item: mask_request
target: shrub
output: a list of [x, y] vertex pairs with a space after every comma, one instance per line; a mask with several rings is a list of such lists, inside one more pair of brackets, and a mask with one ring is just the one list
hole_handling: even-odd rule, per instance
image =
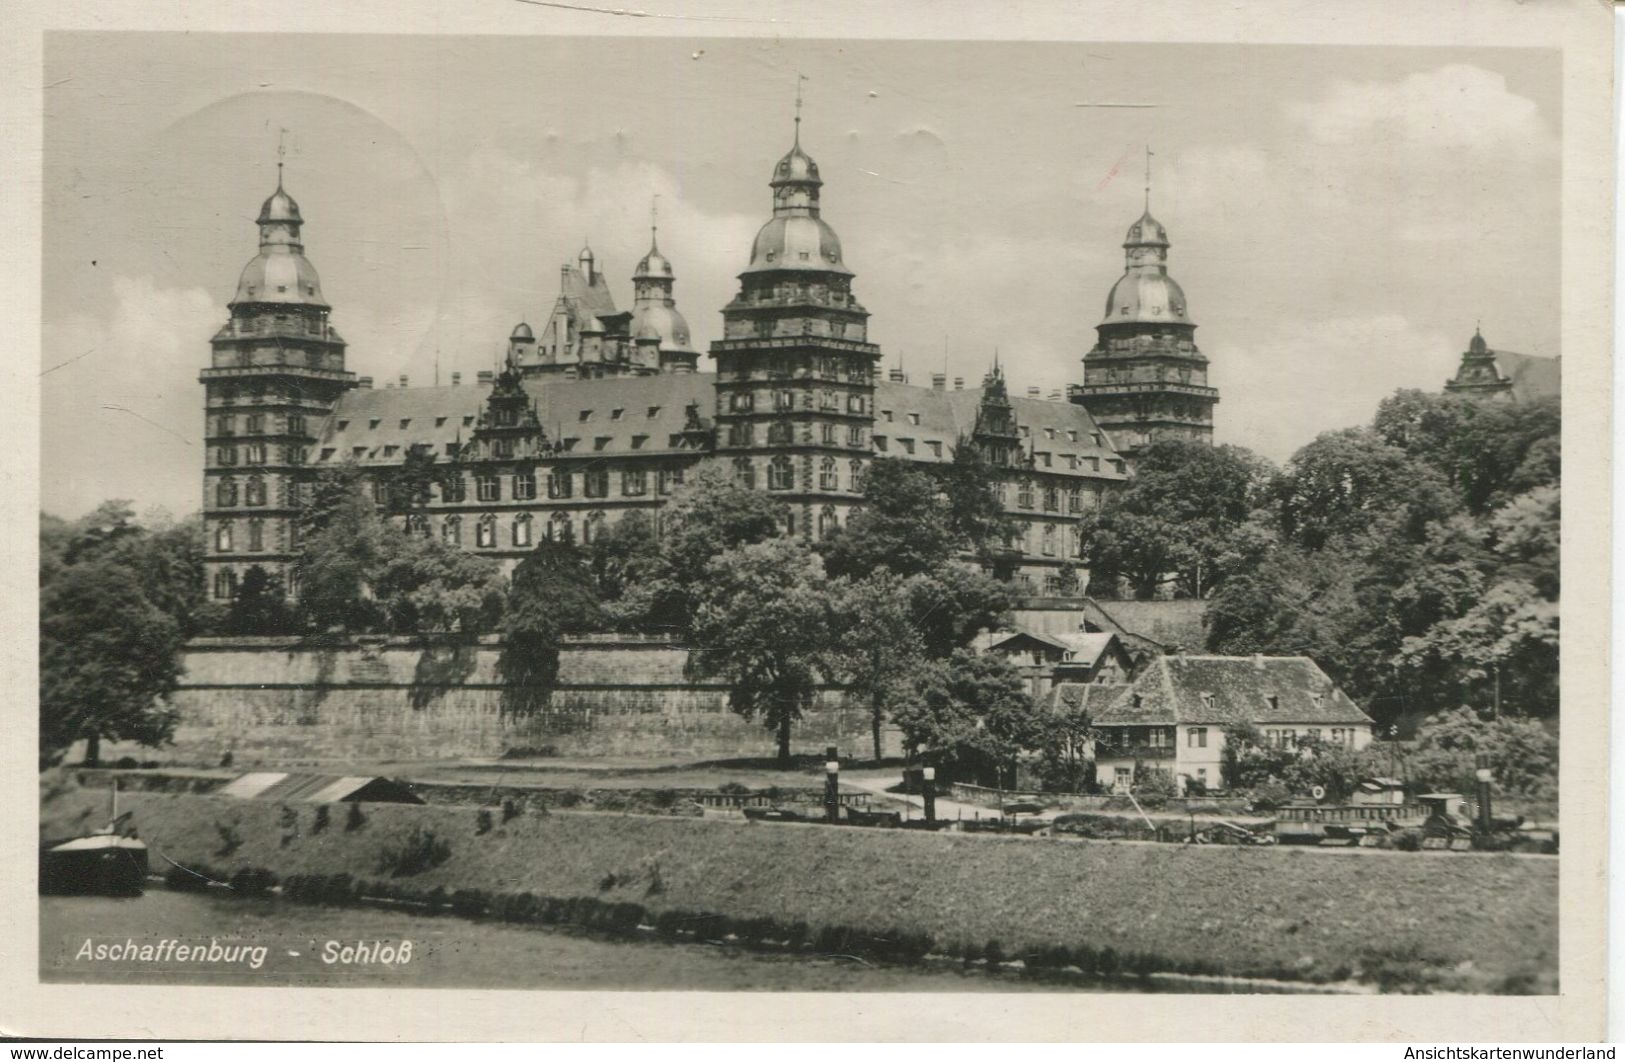
[[477, 813], [476, 820], [476, 835], [482, 835], [488, 833], [494, 828], [494, 819], [491, 811], [487, 808], [480, 808]]
[[1422, 837], [1419, 832], [1412, 830], [1405, 830], [1391, 835], [1391, 843], [1393, 848], [1405, 852], [1415, 852], [1420, 850]]
[[1006, 959], [1006, 954], [1001, 942], [996, 939], [990, 939], [981, 949], [982, 956], [990, 967], [1002, 964]]
[[504, 799], [502, 806], [502, 822], [506, 823], [517, 817], [523, 812], [519, 805], [513, 798], [509, 797]]
[[458, 889], [451, 894], [450, 903], [453, 913], [467, 917], [477, 917], [485, 914], [491, 902], [489, 894], [480, 889]]
[[416, 825], [399, 845], [386, 848], [378, 857], [377, 869], [394, 877], [410, 876], [431, 869], [444, 863], [450, 858], [451, 850], [449, 843], [437, 838], [434, 833]]
[[330, 824], [330, 810], [329, 805], [323, 804], [316, 807], [312, 828], [312, 834], [318, 834], [324, 831]]
[[784, 941], [787, 947], [794, 949], [800, 949], [805, 945], [810, 934], [810, 928], [806, 922], [798, 920], [784, 927]]
[[168, 888], [178, 891], [199, 891], [207, 888], [212, 878], [205, 868], [191, 868], [172, 863], [165, 872], [165, 883]]
[[232, 875], [229, 883], [231, 888], [240, 895], [249, 896], [263, 895], [271, 890], [277, 883], [277, 876], [267, 868], [250, 866], [241, 868]]
[[750, 793], [750, 789], [741, 783], [734, 781], [730, 781], [724, 783], [718, 787], [717, 792], [722, 794], [737, 795], [746, 795]]

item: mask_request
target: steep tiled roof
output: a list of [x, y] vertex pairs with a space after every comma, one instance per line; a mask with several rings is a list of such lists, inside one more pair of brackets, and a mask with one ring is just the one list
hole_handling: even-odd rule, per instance
[[1100, 617], [1091, 617], [1100, 625], [1138, 635], [1168, 647], [1192, 648], [1201, 646], [1205, 639], [1203, 619], [1207, 602], [1195, 599], [1153, 600], [1095, 601], [1095, 606], [1110, 622], [1100, 624]]
[[[594, 379], [530, 378], [523, 382], [549, 440], [577, 440], [568, 452], [572, 456], [671, 452], [672, 436], [684, 431], [689, 405], [698, 403], [701, 417], [709, 423], [714, 403], [713, 377], [700, 374], [667, 374]], [[446, 444], [468, 440], [492, 388], [484, 384], [474, 386], [352, 390], [343, 396], [321, 430], [316, 455], [317, 463], [337, 463], [353, 456], [362, 464], [398, 464], [410, 445], [426, 444], [442, 455]]]
[[1129, 689], [1093, 720], [1100, 725], [1126, 725], [1200, 723], [1308, 724], [1371, 723], [1371, 718], [1341, 692], [1314, 662], [1306, 657], [1163, 656], [1150, 662]]
[[1088, 683], [1057, 683], [1046, 701], [1046, 706], [1052, 711], [1080, 712], [1092, 718], [1131, 688], [1126, 684]]
[[[940, 390], [884, 380], [876, 384], [874, 435], [887, 440], [885, 454], [927, 462], [950, 462], [960, 437], [970, 437], [975, 430], [978, 410], [982, 401], [982, 388]], [[1114, 479], [1128, 478], [1112, 464], [1119, 457], [1110, 440], [1084, 408], [1073, 403], [1012, 396], [1010, 400], [1017, 424], [1027, 430], [1023, 448], [1030, 452], [1051, 455], [1047, 470], [1040, 461], [1037, 471], [1079, 472]], [[1102, 442], [1093, 441], [1098, 431]]]

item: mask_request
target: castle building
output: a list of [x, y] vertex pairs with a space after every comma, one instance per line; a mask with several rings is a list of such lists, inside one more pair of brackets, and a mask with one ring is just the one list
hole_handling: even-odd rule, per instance
[[1461, 359], [1455, 376], [1444, 385], [1447, 393], [1517, 402], [1527, 402], [1546, 397], [1561, 397], [1561, 359], [1536, 356], [1491, 349], [1479, 329], [1475, 333]]
[[1033, 592], [1056, 591], [1081, 553], [1079, 517], [1130, 475], [1132, 450], [1162, 433], [1208, 439], [1214, 401], [1179, 287], [1166, 275], [1166, 233], [1147, 213], [1130, 231], [1128, 272], [1112, 291], [1098, 346], [1085, 360], [1085, 384], [1069, 396], [1012, 395], [996, 361], [978, 387], [934, 374], [929, 386], [911, 385], [899, 369], [883, 375], [840, 239], [822, 214], [819, 166], [799, 145], [799, 114], [793, 146], [772, 170], [772, 213], [755, 237], [734, 298], [722, 310], [722, 336], [709, 346], [715, 372], [700, 372], [690, 327], [674, 301], [675, 270], [655, 239], [634, 271], [632, 310], [620, 311], [591, 248], [561, 270], [560, 291], [539, 333], [523, 322], [508, 337], [501, 370], [435, 387], [381, 386], [346, 370], [345, 351], [300, 238], [303, 216], [281, 184], [260, 210], [260, 252], [245, 269], [202, 381], [210, 421], [204, 480], [209, 586], [215, 599], [230, 599], [246, 570], [256, 565], [290, 585], [302, 493], [318, 470], [352, 463], [367, 473], [380, 504], [409, 456], [432, 457], [433, 486], [402, 518], [411, 534], [432, 535], [511, 567], [545, 537], [588, 544], [629, 511], [657, 512], [702, 462], [720, 462], [739, 482], [784, 500], [787, 532], [814, 543], [844, 525], [861, 502], [864, 471], [876, 459], [897, 458], [928, 466], [951, 463], [960, 447], [974, 447], [999, 473], [1000, 499], [1018, 529], [1005, 547], [1013, 579]]
[[1211, 442], [1214, 407], [1219, 399], [1218, 390], [1207, 385], [1207, 359], [1194, 343], [1195, 327], [1181, 286], [1168, 274], [1167, 261], [1170, 244], [1165, 227], [1150, 214], [1148, 181], [1146, 211], [1129, 229], [1124, 243], [1125, 271], [1108, 296], [1103, 319], [1097, 326], [1098, 341], [1084, 358], [1084, 383], [1069, 389], [1070, 400], [1085, 406], [1128, 458], [1157, 439], [1170, 438]]

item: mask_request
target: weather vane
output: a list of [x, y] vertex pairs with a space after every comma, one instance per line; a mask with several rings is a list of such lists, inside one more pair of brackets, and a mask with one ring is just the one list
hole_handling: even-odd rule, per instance
[[797, 77], [795, 108], [796, 142], [799, 143], [799, 130], [803, 101], [802, 84], [810, 79], [806, 75], [798, 72]]
[[1149, 202], [1151, 190], [1151, 159], [1154, 154], [1148, 143], [1146, 146], [1146, 172], [1145, 195], [1145, 208], [1147, 213], [1149, 213]]

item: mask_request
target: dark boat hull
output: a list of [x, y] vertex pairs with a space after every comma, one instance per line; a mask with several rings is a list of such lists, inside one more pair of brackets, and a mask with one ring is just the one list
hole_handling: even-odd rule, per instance
[[148, 872], [148, 854], [144, 845], [129, 842], [92, 847], [73, 847], [76, 842], [67, 842], [66, 845], [43, 848], [40, 852], [39, 869], [39, 891], [51, 895], [141, 895]]

